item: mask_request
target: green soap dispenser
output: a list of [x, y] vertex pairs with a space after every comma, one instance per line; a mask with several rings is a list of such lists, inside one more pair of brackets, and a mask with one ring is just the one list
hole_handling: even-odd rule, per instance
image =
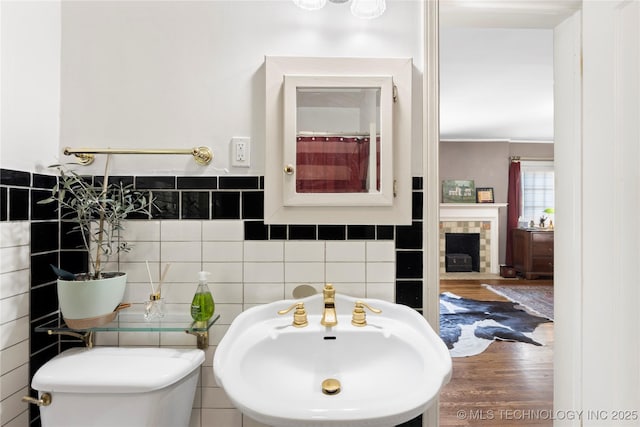
[[191, 316], [195, 322], [207, 322], [213, 315], [215, 308], [214, 300], [207, 284], [207, 276], [211, 273], [202, 270], [198, 275], [199, 281], [197, 289], [191, 304]]

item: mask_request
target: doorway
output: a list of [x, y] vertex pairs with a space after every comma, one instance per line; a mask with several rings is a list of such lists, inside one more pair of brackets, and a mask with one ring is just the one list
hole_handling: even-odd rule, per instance
[[[448, 123], [442, 109], [440, 122], [443, 126], [451, 125], [452, 134], [448, 135], [448, 140], [440, 144], [439, 162], [440, 166], [440, 178], [443, 179], [443, 173], [450, 173], [454, 168], [448, 166], [457, 161], [467, 164], [479, 163], [480, 173], [486, 173], [486, 180], [494, 179], [506, 181], [508, 175], [507, 171], [507, 167], [510, 157], [516, 155], [520, 155], [531, 158], [553, 158], [553, 92], [549, 97], [550, 108], [548, 116], [550, 120], [548, 127], [551, 129], [551, 133], [547, 135], [547, 141], [543, 141], [545, 135], [539, 135], [527, 137], [523, 137], [521, 141], [514, 142], [518, 137], [495, 135], [488, 136], [480, 134], [478, 137], [473, 137], [473, 133], [462, 133], [460, 128], [456, 128], [455, 123]], [[519, 14], [518, 19], [510, 19], [515, 17], [516, 13], [512, 11], [503, 15], [494, 11], [488, 17], [486, 14], [478, 13], [471, 18], [461, 19], [457, 22], [462, 22], [466, 25], [472, 28], [478, 28], [482, 31], [489, 32], [489, 28], [494, 28], [493, 25], [498, 25], [499, 33], [504, 33], [504, 29], [508, 27], [513, 31], [518, 31], [517, 27], [522, 26], [526, 27], [525, 32], [535, 32], [533, 28], [539, 29], [541, 33], [546, 32], [551, 41], [549, 48], [549, 57], [553, 59], [553, 28], [559, 23], [574, 12], [574, 8], [568, 8], [564, 10], [559, 10], [557, 16], [551, 20], [543, 23], [539, 16], [537, 16], [533, 7], [532, 11], [525, 11], [532, 14], [531, 18], [527, 20], [523, 13]], [[496, 168], [489, 165], [483, 170], [482, 168], [486, 162], [482, 162], [482, 157], [474, 159], [471, 155], [471, 144], [481, 143], [475, 146], [477, 151], [485, 152], [488, 150], [482, 148], [482, 144], [488, 144], [494, 150], [499, 151], [501, 145], [508, 148], [501, 148], [506, 154], [499, 160], [505, 165], [503, 174], [496, 173]], [[506, 199], [499, 200], [499, 196], [506, 197], [506, 188], [495, 191], [498, 184], [492, 185], [487, 185], [484, 181], [476, 186], [485, 186], [494, 187], [494, 192], [496, 195], [496, 201], [506, 201]], [[447, 24], [445, 19], [445, 27], [442, 27], [440, 32], [441, 40], [440, 46], [441, 50], [441, 58], [447, 54], [442, 52], [443, 45], [442, 41], [443, 31]], [[472, 177], [466, 176], [447, 176], [446, 179], [472, 179]], [[441, 87], [441, 106], [447, 102], [445, 99], [446, 95]], [[441, 18], [443, 17], [442, 12], [447, 13], [451, 12], [445, 6], [442, 2]], [[440, 71], [441, 82], [446, 80], [444, 75], [445, 71], [441, 66]], [[448, 163], [443, 167], [443, 155], [449, 155]], [[504, 245], [501, 244], [501, 260], [504, 260], [505, 250]], [[553, 81], [553, 64], [550, 64], [549, 68], [551, 72], [551, 81]], [[496, 16], [504, 18], [502, 23], [496, 23]], [[488, 127], [486, 122], [484, 127], [478, 127], [482, 131], [486, 131]], [[486, 417], [497, 416], [497, 414], [484, 413]], [[552, 402], [552, 393], [550, 391], [547, 401]], [[512, 150], [523, 150], [523, 152], [515, 154]], [[472, 58], [474, 54], [478, 54], [477, 50], [469, 54]], [[494, 418], [494, 423], [489, 423], [485, 425], [497, 425]], [[445, 144], [455, 144], [451, 146], [443, 148]], [[552, 357], [547, 355], [548, 360], [552, 363]], [[442, 130], [444, 135], [447, 130], [444, 127]], [[550, 367], [548, 371], [552, 372], [554, 368]], [[455, 85], [459, 90], [461, 85]], [[521, 144], [516, 147], [511, 144]], [[468, 172], [468, 166], [463, 169]], [[483, 416], [483, 413], [475, 414], [476, 415]], [[495, 159], [495, 154], [490, 158]], [[485, 100], [490, 99], [486, 95]], [[452, 173], [460, 173], [459, 170]], [[496, 94], [495, 98], [500, 98]], [[499, 191], [504, 191], [500, 194], [499, 195]], [[551, 386], [550, 390], [552, 390], [552, 379]]]
[[[558, 90], [555, 134], [561, 143], [556, 148], [558, 195], [555, 280], [562, 286], [556, 286], [555, 297], [562, 310], [556, 311], [555, 333], [557, 341], [554, 363], [554, 406], [556, 410], [590, 411], [600, 407], [637, 409], [638, 399], [637, 361], [638, 357], [637, 312], [630, 307], [638, 301], [637, 271], [638, 245], [637, 233], [632, 233], [626, 225], [633, 222], [631, 216], [637, 213], [639, 181], [637, 177], [638, 136], [638, 97], [628, 96], [638, 89], [638, 57], [623, 52], [639, 52], [640, 4], [637, 0], [602, 2], [543, 2], [548, 6], [575, 6], [579, 12], [561, 20], [555, 28]], [[425, 174], [434, 185], [437, 180], [437, 136], [438, 117], [432, 111], [437, 103], [438, 74], [427, 68], [425, 74], [425, 95], [436, 95], [432, 102], [425, 102]], [[437, 325], [438, 271], [425, 270], [425, 317]], [[438, 13], [428, 6], [425, 20], [427, 29], [426, 64], [437, 69], [437, 51], [430, 39], [437, 40]], [[602, 191], [620, 203], [607, 204], [610, 226], [595, 233], [586, 226], [601, 221]], [[610, 352], [603, 350], [601, 336], [607, 336], [608, 348], [617, 348], [625, 357], [615, 364], [610, 364]], [[438, 230], [437, 218], [426, 216], [425, 236]], [[626, 297], [614, 304], [602, 304], [612, 292]], [[437, 209], [437, 197], [425, 196], [425, 209]], [[577, 425], [583, 420], [556, 421], [558, 425]], [[607, 322], [601, 322], [606, 317], [618, 326], [613, 333]], [[621, 177], [634, 177], [626, 181], [629, 187], [618, 186]], [[437, 419], [430, 417], [428, 426], [437, 426]], [[425, 266], [432, 266], [433, 260], [425, 256]], [[437, 192], [437, 186], [431, 185], [431, 192]], [[616, 264], [617, 268], [602, 268]]]

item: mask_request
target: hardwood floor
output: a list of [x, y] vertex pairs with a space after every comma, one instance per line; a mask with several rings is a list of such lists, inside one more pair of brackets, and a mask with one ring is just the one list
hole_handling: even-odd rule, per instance
[[[464, 358], [453, 358], [453, 371], [450, 383], [445, 386], [440, 396], [440, 426], [510, 426], [549, 427], [553, 425], [553, 322], [540, 325], [536, 330], [534, 338], [546, 345], [540, 346], [516, 342], [494, 342], [482, 354]], [[552, 280], [486, 280], [441, 280], [440, 292], [448, 291], [464, 297], [483, 300], [507, 300], [481, 286], [482, 283], [491, 284], [552, 284]]]

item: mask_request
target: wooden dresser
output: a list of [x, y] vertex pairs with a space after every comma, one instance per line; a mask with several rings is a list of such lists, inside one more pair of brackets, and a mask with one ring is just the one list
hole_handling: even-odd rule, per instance
[[553, 276], [554, 254], [554, 232], [531, 229], [515, 229], [513, 232], [513, 266], [516, 271], [521, 274], [527, 279], [534, 279], [543, 276]]

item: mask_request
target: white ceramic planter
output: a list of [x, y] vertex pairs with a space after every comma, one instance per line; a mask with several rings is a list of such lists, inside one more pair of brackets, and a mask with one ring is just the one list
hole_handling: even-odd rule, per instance
[[57, 280], [57, 289], [61, 313], [68, 326], [72, 328], [83, 329], [102, 325], [110, 322], [115, 318], [116, 310], [122, 301], [125, 290], [127, 278], [126, 273], [102, 273], [114, 276], [96, 280], [82, 280], [70, 281], [61, 279]]

